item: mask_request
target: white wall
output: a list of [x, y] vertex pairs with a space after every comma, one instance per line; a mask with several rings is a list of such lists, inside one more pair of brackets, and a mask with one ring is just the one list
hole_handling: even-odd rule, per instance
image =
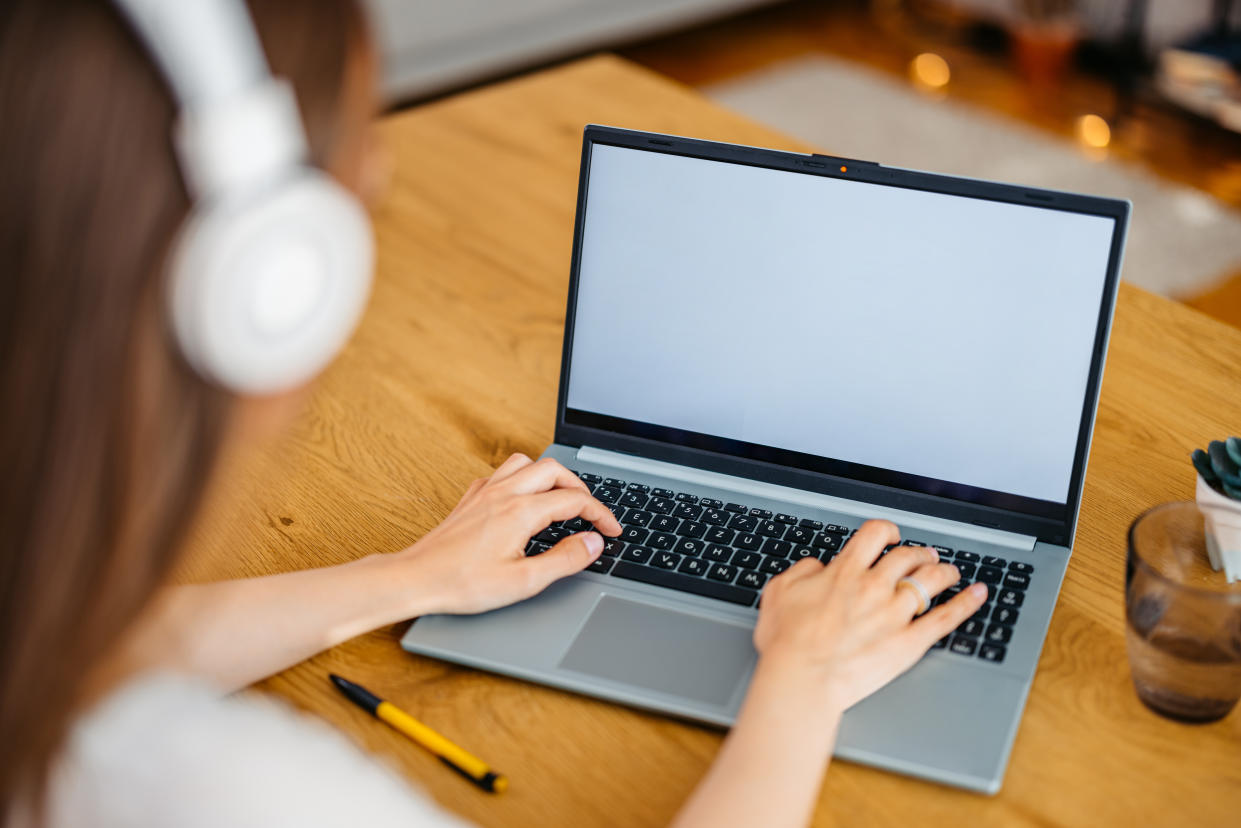
[[548, 60], [665, 31], [768, 2], [773, 0], [364, 0], [372, 14], [384, 59], [384, 91], [390, 101], [426, 95]]

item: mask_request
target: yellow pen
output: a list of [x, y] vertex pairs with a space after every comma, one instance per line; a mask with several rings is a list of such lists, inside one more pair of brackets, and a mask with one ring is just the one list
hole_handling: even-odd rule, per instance
[[488, 792], [503, 793], [509, 784], [507, 778], [494, 772], [485, 762], [469, 753], [394, 705], [381, 699], [359, 685], [334, 674], [330, 674], [330, 679], [348, 699], [434, 754], [445, 764]]

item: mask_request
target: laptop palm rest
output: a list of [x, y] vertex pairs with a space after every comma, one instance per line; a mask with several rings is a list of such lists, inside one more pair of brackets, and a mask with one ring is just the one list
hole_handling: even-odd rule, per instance
[[717, 621], [611, 595], [602, 596], [558, 666], [566, 670], [718, 706], [727, 704], [754, 667], [756, 655], [751, 642], [752, 629], [744, 626]]

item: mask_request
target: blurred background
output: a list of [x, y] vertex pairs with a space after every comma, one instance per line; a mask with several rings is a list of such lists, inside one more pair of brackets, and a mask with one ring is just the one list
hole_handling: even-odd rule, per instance
[[1135, 204], [1123, 273], [1124, 279], [1241, 327], [1241, 0], [622, 0], [368, 0], [382, 46], [387, 104], [396, 109], [605, 48], [690, 86], [730, 108], [834, 154], [935, 171], [1127, 198]]

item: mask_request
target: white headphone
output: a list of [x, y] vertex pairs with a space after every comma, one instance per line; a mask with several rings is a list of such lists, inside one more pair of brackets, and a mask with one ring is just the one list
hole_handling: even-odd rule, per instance
[[307, 143], [291, 84], [272, 76], [243, 0], [116, 0], [164, 74], [180, 109], [173, 138], [182, 174], [194, 205], [179, 233], [169, 260], [171, 326], [187, 360], [203, 377], [237, 393], [275, 393], [301, 384], [323, 369], [344, 345], [364, 309], [371, 280], [373, 245], [368, 217], [355, 198], [329, 176], [307, 164]]

